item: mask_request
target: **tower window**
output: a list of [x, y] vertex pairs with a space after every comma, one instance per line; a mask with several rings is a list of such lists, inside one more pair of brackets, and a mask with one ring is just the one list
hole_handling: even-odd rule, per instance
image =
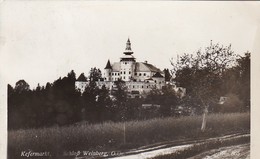
[[131, 74], [131, 71], [129, 71], [129, 74]]
[[139, 73], [139, 77], [140, 76], [143, 74]]

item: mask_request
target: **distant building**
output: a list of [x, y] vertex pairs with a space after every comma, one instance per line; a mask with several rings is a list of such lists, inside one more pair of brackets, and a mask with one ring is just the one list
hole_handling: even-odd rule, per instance
[[228, 97], [221, 96], [219, 100], [218, 104], [223, 105], [228, 99]]
[[[102, 75], [104, 78], [96, 82], [99, 87], [105, 85], [108, 89], [112, 90], [115, 86], [114, 82], [119, 80], [125, 81], [129, 92], [129, 94], [132, 98], [139, 97], [148, 92], [153, 88], [161, 89], [166, 84], [164, 75], [165, 76], [163, 71], [153, 65], [148, 63], [147, 61], [143, 62], [137, 62], [135, 57], [133, 56], [133, 52], [131, 48], [131, 43], [129, 39], [128, 39], [126, 44], [126, 48], [119, 62], [111, 63], [109, 59], [104, 69], [104, 73]], [[79, 77], [75, 83], [76, 89], [79, 89], [83, 93], [88, 83], [87, 79], [83, 78], [84, 77]]]

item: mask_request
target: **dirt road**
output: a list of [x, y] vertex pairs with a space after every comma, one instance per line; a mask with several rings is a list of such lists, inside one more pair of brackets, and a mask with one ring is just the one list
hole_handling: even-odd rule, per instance
[[241, 144], [243, 145], [239, 145], [226, 147], [221, 148], [212, 150], [204, 153], [202, 153], [193, 157], [187, 159], [249, 159], [250, 157], [250, 144]]
[[[172, 143], [165, 144], [159, 145], [152, 147], [138, 149], [127, 152], [121, 156], [117, 157], [109, 157], [112, 159], [147, 159], [157, 156], [176, 153], [178, 151], [191, 147], [196, 144], [206, 142], [220, 140], [225, 140], [238, 138], [248, 136], [250, 136], [250, 134], [231, 134], [233, 135], [228, 135], [220, 137], [211, 138], [204, 140], [198, 140], [194, 141], [184, 142], [178, 145], [172, 145]], [[242, 144], [244, 145], [239, 145], [227, 147], [225, 147], [218, 149], [211, 150], [207, 152], [200, 154], [190, 158], [188, 159], [202, 159], [200, 158], [209, 159], [223, 159], [221, 158], [231, 159], [229, 158], [236, 159], [240, 158], [245, 159], [249, 159], [249, 152], [250, 148], [249, 144]]]

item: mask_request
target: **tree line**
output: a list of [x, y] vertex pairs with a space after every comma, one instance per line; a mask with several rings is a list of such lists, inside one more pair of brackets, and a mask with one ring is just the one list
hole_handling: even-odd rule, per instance
[[[73, 70], [64, 77], [56, 80], [52, 83], [48, 83], [44, 86], [39, 85], [34, 89], [31, 90], [29, 84], [24, 80], [19, 80], [14, 87], [8, 84], [8, 129], [17, 129], [32, 128], [67, 125], [81, 122], [94, 123], [108, 121], [117, 121], [136, 120], [157, 117], [163, 117], [175, 115], [178, 106], [182, 106], [182, 111], [191, 110], [196, 113], [201, 113], [204, 108], [208, 107], [211, 112], [234, 112], [249, 111], [250, 107], [250, 53], [246, 52], [243, 56], [238, 56], [231, 50], [231, 46], [223, 46], [211, 43], [210, 46], [196, 52], [196, 54], [185, 54], [172, 61], [172, 70], [164, 69], [166, 81], [174, 81], [176, 85], [187, 89], [185, 97], [180, 97], [177, 92], [173, 90], [171, 85], [167, 85], [161, 90], [154, 88], [147, 94], [145, 98], [129, 98], [127, 94], [127, 88], [124, 81], [119, 80], [115, 82], [116, 88], [111, 91], [104, 86], [98, 87], [95, 83], [101, 78], [101, 71], [96, 68], [91, 68], [88, 76], [89, 84], [83, 93], [75, 89], [76, 74]], [[159, 107], [145, 109], [141, 106], [145, 103], [161, 106]], [[219, 104], [220, 97], [227, 97], [225, 103]]]

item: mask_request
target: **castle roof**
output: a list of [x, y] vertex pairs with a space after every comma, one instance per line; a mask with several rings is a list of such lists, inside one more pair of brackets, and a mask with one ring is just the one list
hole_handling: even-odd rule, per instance
[[[135, 66], [135, 70], [133, 71], [138, 72], [158, 72], [161, 76], [162, 71], [151, 64], [146, 63], [142, 62], [136, 62], [134, 68]], [[111, 65], [112, 71], [117, 72], [121, 71], [120, 70], [120, 62], [116, 62]]]
[[157, 68], [151, 64], [140, 62], [136, 62], [135, 67], [135, 71], [138, 72], [161, 72], [160, 69]]
[[120, 70], [120, 62], [116, 62], [114, 63], [113, 63], [112, 67], [112, 71], [119, 72]]
[[110, 62], [110, 61], [109, 59], [106, 65], [105, 69], [112, 69]]
[[[131, 43], [129, 37], [126, 44], [126, 48], [124, 54], [120, 59], [120, 61], [126, 62], [127, 61], [133, 61], [134, 63], [134, 71], [137, 72], [154, 72], [154, 73], [158, 72], [160, 74], [156, 76], [159, 76], [164, 73], [159, 69], [151, 64], [150, 64], [146, 62], [137, 62], [135, 61], [135, 57], [131, 54], [133, 54], [131, 47]], [[106, 69], [112, 69], [112, 71], [117, 72], [121, 71], [120, 70], [121, 64], [120, 62], [116, 62], [111, 65], [109, 59], [105, 68]]]
[[155, 72], [157, 73], [151, 77], [156, 77], [163, 78], [163, 77], [159, 72]]
[[77, 80], [75, 81], [81, 81], [86, 82], [87, 80], [87, 79], [84, 74], [85, 73], [81, 73]]

